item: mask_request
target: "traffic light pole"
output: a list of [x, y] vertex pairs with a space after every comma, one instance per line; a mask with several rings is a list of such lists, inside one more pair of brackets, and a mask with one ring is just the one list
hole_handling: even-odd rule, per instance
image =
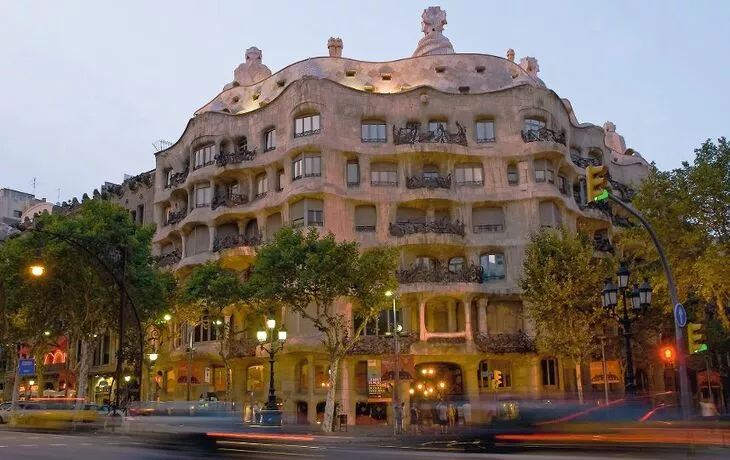
[[[680, 396], [680, 404], [682, 415], [685, 420], [689, 419], [691, 407], [690, 387], [687, 372], [687, 366], [686, 362], [687, 350], [684, 337], [683, 326], [678, 325], [676, 316], [674, 320], [676, 345], [677, 351], [677, 359], [679, 370]], [[676, 286], [665, 252], [649, 222], [638, 211], [633, 208], [609, 193], [607, 198], [639, 220], [648, 232], [658, 252], [667, 279], [671, 303], [675, 306], [680, 303], [678, 298]]]

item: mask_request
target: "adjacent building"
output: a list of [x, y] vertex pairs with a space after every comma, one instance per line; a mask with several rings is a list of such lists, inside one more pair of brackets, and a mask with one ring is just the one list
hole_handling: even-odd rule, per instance
[[40, 200], [35, 198], [34, 194], [19, 191], [7, 188], [0, 188], [0, 223], [11, 225], [20, 223], [25, 210], [34, 205], [45, 202], [45, 199]]

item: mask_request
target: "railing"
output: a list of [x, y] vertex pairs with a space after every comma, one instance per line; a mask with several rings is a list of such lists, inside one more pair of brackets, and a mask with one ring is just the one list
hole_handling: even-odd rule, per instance
[[540, 141], [559, 143], [566, 146], [565, 131], [558, 132], [547, 128], [540, 128], [538, 129], [523, 130], [522, 135], [523, 141], [526, 143]]
[[601, 166], [603, 162], [599, 159], [590, 157], [586, 158], [577, 156], [575, 155], [571, 155], [571, 160], [577, 167], [581, 168], [585, 168], [589, 166]]
[[170, 188], [175, 187], [184, 183], [187, 178], [188, 174], [188, 170], [186, 169], [178, 173], [174, 173], [170, 175], [166, 188]]
[[496, 138], [494, 137], [485, 137], [483, 138], [477, 138], [476, 142], [480, 144], [487, 143], [492, 143], [496, 142]]
[[267, 196], [268, 192], [260, 192], [262, 193], [257, 193], [254, 197], [253, 201], [261, 199]]
[[469, 187], [483, 186], [483, 181], [481, 180], [475, 180], [477, 181], [457, 181], [454, 183], [458, 186]]
[[476, 346], [481, 352], [488, 353], [527, 353], [536, 351], [535, 339], [521, 331], [513, 333], [509, 333], [489, 334], [485, 332], [480, 332], [475, 335], [474, 340]]
[[380, 186], [393, 187], [397, 187], [399, 182], [395, 181], [371, 181], [371, 186]]
[[292, 180], [298, 180], [303, 178], [316, 177], [321, 177], [321, 172], [319, 172], [317, 173], [301, 174], [292, 178]]
[[383, 138], [377, 137], [372, 137], [364, 138], [366, 137], [361, 137], [361, 142], [364, 143], [386, 143], [387, 141], [387, 137], [381, 137]]
[[374, 225], [356, 225], [355, 227], [355, 231], [358, 232], [364, 232], [362, 233], [369, 232], [375, 232], [376, 230], [376, 226]]
[[313, 129], [299, 132], [295, 132], [294, 137], [294, 138], [298, 138], [316, 134], [318, 134], [321, 132], [321, 128], [317, 128], [319, 129]]
[[447, 132], [443, 125], [439, 124], [435, 131], [420, 132], [420, 123], [407, 123], [405, 127], [397, 128], [393, 126], [394, 145], [426, 143], [440, 143], [457, 144], [467, 146], [467, 140], [465, 128], [461, 124], [457, 122], [457, 132], [453, 133]]
[[255, 159], [256, 155], [256, 149], [249, 151], [247, 148], [242, 151], [229, 153], [221, 152], [215, 156], [215, 163], [219, 166], [225, 166], [231, 164], [237, 164], [241, 163], [245, 161], [251, 161]]
[[193, 170], [197, 170], [208, 166], [213, 164], [216, 163], [215, 159], [200, 164], [196, 164], [193, 166]]
[[223, 237], [216, 236], [213, 245], [213, 250], [217, 252], [221, 250], [244, 246], [255, 247], [261, 244], [262, 238], [261, 232], [255, 235], [240, 235], [240, 234], [221, 236]]
[[500, 232], [504, 232], [504, 224], [477, 224], [479, 225], [474, 225], [473, 230], [474, 233], [481, 233]]
[[420, 220], [412, 220], [400, 221], [389, 224], [389, 231], [392, 236], [403, 236], [411, 234], [424, 233], [449, 234], [453, 234], [461, 236], [465, 236], [465, 224], [460, 221], [452, 222], [445, 218], [433, 220], [428, 219]]
[[221, 206], [229, 207], [233, 207], [241, 205], [248, 203], [248, 197], [244, 194], [227, 194], [220, 195], [216, 194], [210, 204], [213, 210]]
[[177, 264], [182, 258], [182, 253], [180, 249], [176, 249], [168, 253], [158, 256], [154, 258], [155, 263], [159, 266], [168, 266]]
[[421, 176], [410, 176], [406, 178], [406, 187], [409, 189], [413, 189], [426, 188], [430, 190], [437, 189], [437, 188], [450, 189], [452, 184], [452, 178], [450, 174], [446, 176], [427, 177]]
[[[394, 343], [394, 339], [392, 336], [366, 335], [363, 334], [353, 346], [348, 350], [348, 354], [385, 355], [391, 355], [395, 352]], [[418, 340], [417, 334], [414, 335], [403, 333], [399, 334], [399, 345], [400, 353], [408, 354], [412, 344]]]
[[396, 274], [397, 281], [402, 284], [419, 283], [481, 283], [483, 278], [483, 267], [476, 265], [463, 265], [458, 269], [453, 271], [449, 269], [448, 265], [437, 261], [432, 266], [420, 265], [415, 265], [409, 268], [400, 269]]
[[167, 217], [166, 221], [166, 225], [174, 225], [180, 222], [184, 219], [186, 215], [186, 210], [184, 209], [180, 209], [182, 210], [174, 211], [170, 212]]

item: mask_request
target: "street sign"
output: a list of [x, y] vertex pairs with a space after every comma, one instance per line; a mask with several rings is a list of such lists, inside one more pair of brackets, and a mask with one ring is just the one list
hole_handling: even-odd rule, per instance
[[18, 376], [30, 376], [35, 375], [35, 359], [20, 359], [18, 362]]
[[687, 315], [685, 309], [681, 303], [676, 303], [674, 310], [674, 315], [676, 324], [681, 328], [685, 327], [687, 323]]

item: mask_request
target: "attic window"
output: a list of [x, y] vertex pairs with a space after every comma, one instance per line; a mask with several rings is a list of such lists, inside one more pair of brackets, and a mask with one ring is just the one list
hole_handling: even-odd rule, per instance
[[382, 73], [381, 76], [382, 80], [386, 81], [390, 81], [391, 79], [391, 74], [389, 73]]
[[460, 93], [465, 94], [469, 93], [470, 89], [470, 87], [468, 86], [459, 86], [458, 89]]
[[445, 70], [445, 66], [436, 66], [435, 69], [436, 73], [443, 73]]
[[375, 90], [375, 87], [371, 84], [367, 84], [363, 86], [363, 89], [366, 91], [371, 92]]
[[346, 70], [345, 72], [345, 76], [348, 77], [354, 77], [356, 73], [355, 70]]
[[408, 84], [403, 84], [400, 86], [400, 90], [402, 91], [406, 91], [410, 89], [412, 87]]
[[281, 79], [277, 81], [277, 85], [280, 87], [283, 87], [286, 83], [286, 79]]
[[475, 69], [477, 73], [484, 73], [485, 69], [485, 66], [476, 66]]

